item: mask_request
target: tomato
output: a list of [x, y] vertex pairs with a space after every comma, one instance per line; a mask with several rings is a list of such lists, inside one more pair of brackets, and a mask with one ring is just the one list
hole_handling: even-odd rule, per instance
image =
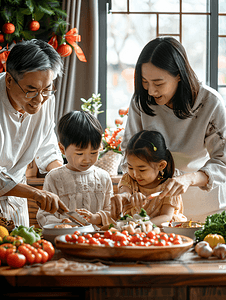
[[78, 236], [82, 233], [81, 232], [77, 230], [78, 231], [76, 231], [73, 233]]
[[160, 233], [160, 239], [167, 241], [168, 241], [168, 235], [165, 233]]
[[42, 254], [38, 252], [38, 249], [37, 252], [33, 255], [35, 255], [35, 258], [34, 263], [41, 263], [42, 261]]
[[48, 261], [49, 256], [47, 252], [40, 248], [38, 248], [38, 254], [39, 252], [42, 256], [42, 261], [40, 262], [45, 263], [47, 261]]
[[55, 253], [55, 249], [53, 245], [51, 244], [53, 243], [45, 243], [44, 241], [42, 249], [48, 253], [48, 260], [51, 260]]
[[89, 244], [94, 245], [100, 245], [100, 242], [95, 238], [93, 237], [89, 239]]
[[89, 233], [85, 235], [85, 238], [88, 239], [92, 238], [92, 234]]
[[16, 253], [12, 253], [7, 256], [7, 263], [10, 267], [15, 268], [20, 268], [24, 266], [26, 262], [26, 257], [22, 254], [18, 253], [14, 252]]
[[23, 254], [26, 258], [26, 262], [30, 263], [28, 264], [33, 264], [35, 260], [35, 256], [31, 251], [30, 249], [25, 246], [27, 245], [22, 245], [18, 247], [18, 249], [19, 253]]
[[147, 237], [149, 237], [151, 239], [155, 238], [156, 234], [156, 232], [155, 231], [151, 231], [147, 233]]
[[133, 243], [139, 242], [143, 240], [142, 236], [141, 238], [139, 234], [136, 234], [132, 236], [131, 241]]
[[128, 231], [125, 230], [124, 229], [121, 233], [128, 237], [129, 235]]
[[0, 258], [2, 262], [2, 263], [6, 263], [7, 259], [7, 256], [12, 253], [16, 252], [16, 246], [13, 246], [15, 245], [9, 243], [5, 243], [5, 244], [0, 245]]
[[143, 238], [144, 243], [150, 242], [150, 238], [146, 236], [146, 237]]
[[183, 244], [183, 241], [179, 239], [175, 239], [173, 242], [174, 245], [179, 245]]
[[175, 233], [170, 233], [169, 236], [169, 238], [175, 239], [176, 235]]
[[75, 243], [78, 239], [78, 235], [74, 233], [75, 234], [72, 234], [71, 238], [71, 242]]
[[78, 243], [85, 243], [86, 239], [84, 236], [79, 236], [77, 240]]
[[105, 231], [104, 233], [104, 237], [109, 239], [110, 238], [112, 237], [112, 232], [108, 230], [109, 231]]
[[98, 239], [99, 237], [100, 239], [100, 233], [95, 233], [93, 236], [93, 237]]
[[67, 242], [71, 242], [72, 240], [72, 236], [69, 234], [68, 233], [65, 237], [65, 239]]
[[159, 239], [158, 242], [157, 246], [165, 246], [166, 245], [166, 241], [163, 239]]

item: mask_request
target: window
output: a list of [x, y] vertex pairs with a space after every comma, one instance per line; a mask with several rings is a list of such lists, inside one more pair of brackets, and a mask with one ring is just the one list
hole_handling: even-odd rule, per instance
[[[106, 114], [106, 124], [110, 127], [115, 127], [114, 120], [119, 117], [118, 112], [119, 108], [127, 108], [133, 95], [134, 71], [135, 64], [142, 49], [146, 43], [158, 36], [164, 36], [168, 35], [173, 36], [179, 40], [185, 47], [190, 63], [201, 81], [218, 90], [224, 98], [226, 104], [226, 0], [118, 0], [99, 0], [99, 6], [109, 4], [107, 9], [105, 8], [107, 26], [106, 33], [106, 38], [107, 42], [106, 49], [107, 61], [106, 65], [107, 73], [107, 81], [105, 86], [106, 100], [105, 108]], [[103, 29], [100, 22], [100, 34]]]

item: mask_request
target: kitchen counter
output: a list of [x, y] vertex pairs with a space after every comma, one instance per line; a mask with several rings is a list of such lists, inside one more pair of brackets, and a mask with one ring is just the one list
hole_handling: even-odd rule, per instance
[[[37, 267], [26, 267], [19, 269], [11, 269], [7, 266], [0, 267], [1, 282], [4, 287], [3, 295], [8, 296], [7, 300], [16, 295], [16, 299], [30, 299], [33, 297], [43, 299], [55, 299], [53, 295], [57, 295], [57, 299], [81, 299], [110, 300], [115, 299], [119, 300], [134, 299], [144, 300], [153, 299], [181, 299], [185, 300], [206, 299], [225, 299], [226, 293], [226, 261], [212, 257], [208, 259], [203, 259], [198, 257], [192, 248], [177, 259], [169, 261], [140, 263], [130, 262], [102, 262], [109, 267], [102, 270], [86, 272], [82, 271], [75, 272], [67, 271], [63, 274], [45, 275], [36, 273]], [[57, 249], [55, 254], [53, 260], [58, 260], [61, 258], [74, 261], [84, 262], [85, 261], [64, 253]]]

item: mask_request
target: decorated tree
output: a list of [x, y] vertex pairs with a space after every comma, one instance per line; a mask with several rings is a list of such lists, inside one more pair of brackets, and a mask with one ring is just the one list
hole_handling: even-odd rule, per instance
[[[29, 40], [35, 38], [44, 40], [48, 42], [57, 50], [62, 57], [65, 57], [71, 54], [73, 49], [74, 49], [78, 57], [82, 61], [86, 61], [85, 57], [81, 49], [76, 42], [81, 42], [81, 37], [78, 33], [77, 29], [73, 28], [66, 33], [67, 24], [66, 20], [67, 14], [62, 8], [62, 1], [58, 0], [0, 0], [0, 50], [3, 49], [10, 50], [10, 46], [22, 40]], [[4, 56], [3, 60], [7, 59], [7, 52], [2, 57]], [[0, 64], [2, 59], [0, 55]]]

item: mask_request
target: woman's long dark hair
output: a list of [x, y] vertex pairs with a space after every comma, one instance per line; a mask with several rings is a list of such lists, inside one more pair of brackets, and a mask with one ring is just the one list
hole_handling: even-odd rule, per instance
[[160, 183], [162, 183], [173, 176], [175, 170], [175, 166], [173, 158], [171, 152], [167, 149], [164, 138], [160, 132], [154, 131], [143, 130], [134, 135], [129, 141], [127, 145], [125, 153], [125, 158], [129, 155], [135, 155], [140, 159], [148, 163], [157, 162], [157, 163], [164, 159], [167, 163], [167, 166], [165, 167], [163, 177]]
[[143, 88], [142, 83], [142, 75], [141, 68], [142, 64], [150, 62], [158, 68], [168, 71], [171, 75], [175, 77], [179, 74], [180, 79], [177, 90], [174, 96], [171, 100], [173, 107], [174, 114], [181, 119], [185, 119], [192, 116], [192, 109], [199, 90], [200, 83], [195, 73], [189, 63], [184, 46], [175, 39], [171, 37], [160, 37], [149, 42], [143, 49], [139, 57], [135, 67], [135, 91], [133, 97], [138, 108], [143, 110], [147, 114], [151, 116], [155, 115], [154, 111], [150, 106], [157, 105], [153, 97], [148, 95], [148, 91]]

